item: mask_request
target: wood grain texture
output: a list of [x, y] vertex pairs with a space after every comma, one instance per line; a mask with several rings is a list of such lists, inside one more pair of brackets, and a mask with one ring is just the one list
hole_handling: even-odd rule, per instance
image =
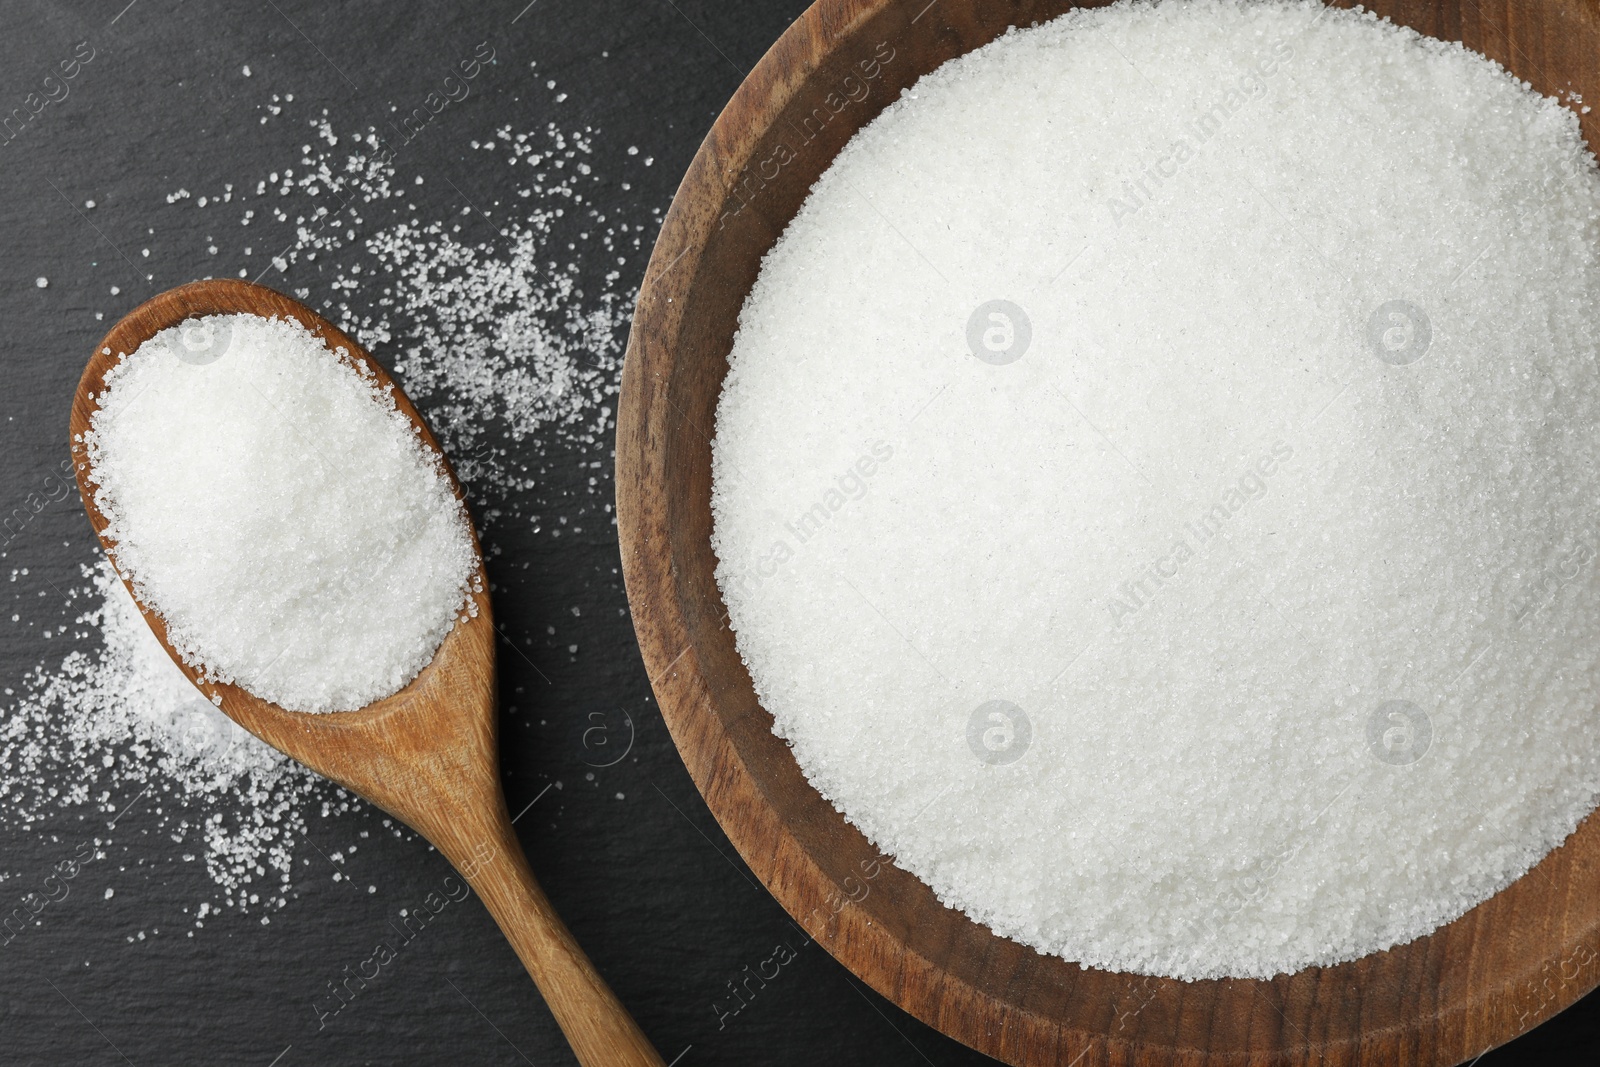
[[[181, 670], [233, 720], [269, 744], [399, 818], [431, 841], [475, 889], [528, 969], [584, 1067], [658, 1067], [663, 1062], [572, 937], [533, 876], [512, 826], [499, 779], [494, 625], [480, 547], [472, 531], [477, 567], [476, 616], [454, 626], [427, 667], [400, 692], [351, 713], [311, 714], [288, 711], [233, 685], [202, 681], [192, 667], [172, 655]], [[365, 349], [311, 310], [271, 290], [240, 280], [198, 282], [163, 293], [128, 313], [98, 345], [82, 376], [71, 414], [71, 445], [79, 488], [92, 525], [114, 563], [117, 547], [103, 537], [108, 522], [95, 504], [85, 439], [109, 370], [155, 333], [198, 315], [248, 313], [294, 320], [368, 369], [382, 387], [392, 387], [398, 410], [419, 429], [424, 445], [444, 458], [435, 438], [409, 399]], [[162, 618], [141, 604], [145, 619], [171, 655]], [[444, 465], [458, 500], [464, 497], [447, 460]]]
[[[1594, 988], [1600, 978], [1600, 819], [1588, 818], [1570, 839], [1518, 882], [1427, 938], [1351, 962], [1273, 979], [1180, 982], [1084, 968], [1007, 941], [939, 903], [923, 883], [888, 862], [808, 784], [760, 705], [726, 624], [710, 546], [710, 441], [737, 316], [765, 255], [844, 142], [923, 74], [1015, 26], [1051, 18], [1073, 5], [1020, 0], [821, 0], [792, 25], [752, 72], [707, 135], [672, 204], [641, 290], [626, 361], [618, 425], [617, 492], [624, 572], [638, 636], [659, 703], [683, 759], [710, 807], [742, 856], [796, 921], [869, 985], [917, 1017], [974, 1048], [1015, 1065], [1446, 1065], [1466, 1061], [1543, 1021]], [[1435, 37], [1462, 42], [1500, 62], [1545, 94], [1576, 92], [1600, 101], [1600, 6], [1593, 0], [1379, 0], [1376, 11]], [[1580, 116], [1586, 138], [1594, 145], [1600, 113]]]

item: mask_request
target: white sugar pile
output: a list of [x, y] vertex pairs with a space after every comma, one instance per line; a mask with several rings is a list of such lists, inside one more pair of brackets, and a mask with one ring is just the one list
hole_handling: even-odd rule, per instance
[[928, 75], [848, 144], [769, 257], [744, 308], [718, 416], [713, 489], [718, 579], [759, 695], [811, 781], [898, 863], [998, 933], [1091, 966], [1180, 977], [1265, 976], [1353, 958], [1420, 936], [1491, 896], [1569, 835], [1600, 793], [1600, 575], [1594, 529], [1600, 483], [1599, 177], [1572, 111], [1533, 92], [1483, 57], [1361, 14], [1301, 2], [1169, 1], [1084, 10], [999, 40]]
[[86, 439], [96, 504], [106, 516], [117, 565], [133, 582], [141, 600], [163, 617], [171, 645], [209, 678], [232, 683], [291, 710], [323, 712], [355, 709], [398, 691], [421, 671], [464, 610], [475, 565], [470, 526], [436, 454], [423, 444], [388, 392], [343, 349], [333, 350], [298, 323], [247, 314], [196, 318], [157, 334], [110, 370]]

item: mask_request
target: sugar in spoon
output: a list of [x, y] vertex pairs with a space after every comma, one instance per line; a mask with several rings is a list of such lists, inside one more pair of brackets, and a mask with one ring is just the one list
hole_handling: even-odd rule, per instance
[[[661, 1067], [663, 1061], [571, 935], [533, 875], [512, 826], [498, 772], [495, 633], [481, 551], [473, 531], [477, 578], [476, 613], [456, 623], [420, 675], [397, 693], [354, 711], [320, 714], [289, 711], [233, 685], [205, 680], [171, 648], [161, 616], [140, 603], [145, 619], [179, 668], [229, 717], [263, 741], [401, 819], [433, 844], [477, 892], [524, 964], [584, 1067]], [[384, 369], [350, 338], [308, 308], [268, 288], [237, 280], [212, 280], [183, 286], [153, 297], [118, 322], [96, 348], [82, 376], [71, 411], [71, 443], [81, 497], [102, 546], [114, 561], [117, 547], [106, 539], [107, 519], [96, 506], [85, 438], [110, 369], [155, 334], [196, 316], [244, 313], [295, 320], [333, 348], [342, 347], [385, 388], [394, 385]], [[424, 446], [443, 456], [438, 443], [406, 395], [395, 385], [393, 395], [399, 411], [417, 427]], [[458, 499], [462, 491], [447, 463], [445, 467]]]

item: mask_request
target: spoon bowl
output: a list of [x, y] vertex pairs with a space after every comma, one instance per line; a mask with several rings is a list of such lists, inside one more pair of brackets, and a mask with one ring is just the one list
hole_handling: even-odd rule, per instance
[[[123, 579], [159, 641], [190, 681], [225, 714], [263, 741], [402, 820], [430, 841], [479, 894], [534, 980], [584, 1067], [659, 1067], [662, 1060], [579, 947], [535, 879], [516, 836], [500, 783], [497, 750], [496, 636], [481, 551], [474, 529], [474, 611], [457, 621], [421, 674], [398, 692], [354, 711], [314, 714], [286, 710], [235, 685], [205, 679], [170, 646], [163, 617], [140, 601], [125, 573]], [[105, 537], [108, 521], [96, 505], [86, 439], [110, 370], [152, 336], [187, 319], [209, 315], [243, 313], [294, 320], [335, 349], [341, 348], [391, 394], [400, 413], [414, 425], [424, 446], [445, 459], [436, 439], [405, 393], [361, 346], [312, 310], [267, 288], [239, 280], [196, 282], [155, 296], [118, 322], [97, 347], [80, 380], [71, 413], [71, 444], [80, 495], [97, 536], [114, 564], [117, 546]], [[464, 495], [447, 460], [443, 465], [457, 499]]]

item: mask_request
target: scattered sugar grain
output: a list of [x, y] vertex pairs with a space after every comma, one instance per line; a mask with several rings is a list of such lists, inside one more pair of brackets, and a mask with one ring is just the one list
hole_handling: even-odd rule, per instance
[[[272, 870], [286, 888], [293, 848], [305, 830], [304, 810], [317, 794], [332, 788], [295, 762], [254, 738], [209, 704], [171, 661], [108, 562], [86, 571], [87, 584], [69, 595], [95, 603], [75, 620], [100, 637], [97, 648], [71, 651], [57, 667], [31, 672], [6, 710], [0, 737], [1, 792], [7, 824], [26, 826], [42, 822], [54, 808], [97, 809], [114, 825], [118, 816], [133, 811], [183, 842], [199, 837], [206, 870], [217, 887], [230, 892]], [[151, 797], [180, 797], [185, 807], [207, 812], [200, 816], [165, 813]], [[56, 769], [73, 768], [65, 787]]]

